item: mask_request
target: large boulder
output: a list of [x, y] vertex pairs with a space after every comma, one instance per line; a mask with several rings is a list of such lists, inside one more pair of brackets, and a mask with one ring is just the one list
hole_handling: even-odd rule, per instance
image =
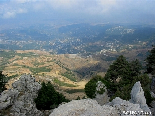
[[30, 75], [22, 75], [19, 80], [13, 83], [12, 86], [14, 88], [4, 91], [0, 97], [0, 109], [3, 110], [9, 107], [9, 112], [11, 113], [7, 115], [20, 116], [43, 116], [43, 113], [41, 111], [37, 110], [36, 106], [34, 102], [34, 98], [36, 98], [39, 90], [41, 87], [41, 85], [37, 82], [35, 82], [35, 78]]
[[9, 106], [12, 105], [13, 105], [15, 99], [17, 99], [19, 93], [18, 90], [10, 89], [8, 90], [6, 90], [1, 93], [0, 100], [0, 110], [5, 109]]
[[143, 112], [143, 110], [141, 109], [139, 104], [134, 104], [129, 102], [129, 101], [124, 100], [120, 99], [122, 98], [116, 97], [113, 101], [107, 104], [102, 106], [98, 104], [96, 100], [89, 99], [75, 100], [71, 101], [71, 102], [60, 105], [58, 108], [54, 109], [50, 116], [127, 116], [125, 115], [131, 116], [135, 115], [137, 112], [137, 116], [145, 116], [148, 114], [144, 115]]
[[144, 94], [144, 92], [141, 86], [140, 81], [139, 81], [135, 83], [131, 91], [131, 97], [130, 102], [135, 104], [139, 104], [141, 109], [143, 109], [143, 111], [148, 112], [150, 112], [150, 110], [147, 104], [146, 105], [146, 100]]
[[[95, 84], [97, 84], [95, 95], [96, 95], [94, 99], [95, 100], [101, 105], [108, 103], [110, 98], [108, 97], [108, 93], [105, 85], [103, 85], [105, 84], [100, 81], [99, 81]], [[100, 92], [101, 92], [101, 93], [100, 94]], [[102, 94], [102, 92], [103, 92], [103, 93]]]
[[52, 113], [51, 112], [50, 116], [119, 116], [116, 111], [115, 108], [108, 105], [104, 105], [102, 106], [98, 104], [96, 100], [88, 99], [84, 99], [80, 100], [74, 100], [68, 103], [60, 105], [58, 108], [54, 109]]
[[[144, 109], [141, 109], [139, 104], [135, 104], [128, 102], [130, 101], [122, 100], [121, 98], [117, 97], [116, 98], [112, 100], [113, 101], [107, 104], [115, 108], [116, 108], [117, 112], [121, 115], [119, 116], [126, 116], [124, 115], [132, 116], [136, 114], [137, 112], [137, 116], [140, 116], [144, 114], [142, 114], [143, 110]], [[149, 111], [148, 114], [150, 113]]]

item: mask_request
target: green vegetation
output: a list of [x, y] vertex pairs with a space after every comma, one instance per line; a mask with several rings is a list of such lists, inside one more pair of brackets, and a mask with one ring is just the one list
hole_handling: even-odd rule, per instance
[[3, 70], [4, 69], [6, 64], [7, 64], [9, 59], [13, 58], [15, 55], [15, 51], [0, 51], [0, 57], [2, 57], [2, 62], [0, 64], [1, 65], [0, 70]]
[[149, 55], [146, 59], [147, 65], [146, 63], [147, 73], [150, 73], [154, 75], [155, 73], [155, 45], [154, 47], [150, 52], [149, 50]]
[[20, 75], [16, 74], [8, 77], [7, 78], [9, 81], [11, 79], [19, 76]]
[[34, 56], [35, 56], [35, 57], [39, 55], [37, 55], [32, 52], [27, 52], [29, 53], [17, 53], [15, 54], [23, 58], [24, 57], [30, 57]]
[[[105, 82], [109, 82], [109, 84], [107, 86], [108, 89], [111, 94], [111, 100], [115, 98], [115, 97], [119, 97], [123, 99], [128, 100], [130, 99], [130, 96], [131, 90], [134, 84], [138, 81], [140, 81], [141, 84], [145, 94], [146, 96], [146, 92], [149, 91], [150, 91], [149, 85], [150, 83], [149, 77], [145, 74], [141, 74], [141, 69], [142, 67], [140, 63], [137, 59], [131, 62], [128, 62], [125, 57], [121, 55], [114, 61], [112, 65], [110, 65], [109, 69], [108, 69], [104, 79], [105, 79]], [[149, 96], [151, 95], [147, 95], [146, 100], [148, 104], [151, 102]], [[148, 94], [150, 94], [149, 92]]]
[[30, 71], [35, 74], [42, 72], [50, 72], [52, 70], [49, 68], [45, 67], [41, 67], [35, 68], [29, 67]]
[[[94, 76], [85, 86], [85, 90], [84, 88], [86, 95], [90, 98], [95, 98], [95, 94], [97, 85], [96, 83], [99, 81], [103, 82], [104, 81], [102, 77], [97, 75], [98, 76]], [[102, 93], [106, 90], [102, 89], [101, 91], [96, 91], [100, 94], [104, 94]]]
[[56, 77], [54, 80], [54, 82], [60, 86], [73, 87], [77, 87], [75, 85], [66, 83], [57, 79]]
[[6, 91], [5, 85], [7, 82], [6, 76], [3, 74], [2, 75], [2, 71], [0, 71], [0, 93], [4, 91], [5, 89]]
[[43, 65], [46, 63], [42, 62], [38, 62], [36, 61], [32, 64], [36, 66]]
[[76, 99], [76, 100], [80, 100], [80, 99], [79, 95]]
[[85, 90], [83, 89], [73, 89], [69, 90], [66, 90], [64, 91], [70, 94], [76, 93], [79, 92], [85, 92]]
[[71, 80], [72, 81], [76, 82], [77, 81], [74, 74], [70, 71], [67, 71], [67, 72], [60, 74], [63, 76]]
[[[85, 86], [85, 92], [88, 97], [93, 98], [95, 97], [96, 88], [97, 84], [96, 86], [97, 81], [102, 81], [105, 85], [107, 88], [109, 96], [111, 97], [110, 100], [114, 99], [115, 97], [119, 97], [125, 100], [129, 100], [130, 99], [130, 95], [133, 85], [139, 80], [143, 89], [147, 104], [149, 105], [153, 99], [151, 98], [150, 91], [150, 80], [147, 74], [142, 74], [141, 71], [142, 67], [140, 63], [137, 59], [133, 61], [129, 62], [127, 61], [125, 57], [121, 55], [111, 64], [104, 78], [99, 77], [101, 76], [96, 76], [91, 79]], [[98, 93], [102, 94], [105, 90], [104, 89], [98, 92]]]
[[61, 67], [67, 70], [68, 71], [69, 71], [71, 70], [63, 65], [65, 64], [62, 64], [60, 60], [56, 61], [54, 58], [55, 63], [57, 64]]
[[15, 55], [15, 51], [0, 51], [0, 57], [5, 57], [3, 58], [9, 59], [13, 58]]
[[37, 109], [40, 110], [48, 110], [56, 108], [57, 106], [63, 102], [69, 102], [69, 100], [65, 99], [65, 97], [61, 94], [59, 94], [54, 88], [53, 86], [50, 82], [46, 83], [44, 82], [40, 85], [42, 85], [42, 88], [39, 90], [38, 97], [35, 99], [34, 100], [36, 104]]

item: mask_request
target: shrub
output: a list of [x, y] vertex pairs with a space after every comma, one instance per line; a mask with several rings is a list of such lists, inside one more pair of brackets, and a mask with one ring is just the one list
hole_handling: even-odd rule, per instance
[[38, 94], [38, 97], [34, 100], [36, 104], [37, 109], [40, 110], [49, 110], [55, 108], [60, 104], [63, 102], [69, 102], [69, 100], [65, 99], [65, 97], [61, 94], [60, 94], [56, 91], [55, 90], [53, 86], [50, 82], [47, 83], [43, 82], [42, 84], [42, 88], [40, 90]]
[[5, 85], [7, 82], [7, 80], [5, 79], [7, 79], [5, 75], [1, 73], [3, 72], [1, 70], [0, 72], [0, 93], [4, 91], [5, 89], [6, 91]]
[[[103, 83], [103, 78], [102, 77], [97, 75], [98, 76], [94, 76], [85, 86], [85, 90], [84, 88], [86, 95], [90, 98], [95, 98], [95, 94], [97, 85], [96, 83], [99, 81], [102, 81]], [[106, 90], [102, 89], [100, 90], [102, 91], [96, 91], [100, 94], [104, 94], [102, 93]]]

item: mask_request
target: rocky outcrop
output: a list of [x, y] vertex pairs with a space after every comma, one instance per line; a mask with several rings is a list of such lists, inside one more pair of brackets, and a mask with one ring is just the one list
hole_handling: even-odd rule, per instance
[[60, 105], [58, 108], [54, 109], [54, 111], [49, 115], [52, 116], [123, 116], [127, 115], [129, 116], [133, 116], [133, 114], [137, 113], [137, 116], [145, 116], [142, 113], [143, 110], [141, 109], [139, 104], [135, 104], [131, 103], [128, 101], [123, 100], [118, 97], [117, 96], [114, 100], [106, 105], [101, 106], [101, 105], [98, 104], [96, 100], [88, 99], [78, 100], [74, 100], [68, 103]]
[[115, 108], [111, 107], [112, 106], [106, 105], [102, 106], [98, 104], [96, 100], [88, 99], [85, 99], [81, 100], [74, 100], [68, 103], [60, 105], [58, 108], [54, 109], [54, 111], [49, 115], [52, 116], [118, 116], [117, 111], [116, 112]]
[[[115, 99], [108, 103], [103, 105], [100, 105], [98, 102], [100, 102], [105, 101], [104, 100], [100, 98], [104, 96], [100, 96], [97, 102], [95, 99], [90, 99], [74, 100], [68, 103], [64, 103], [60, 105], [59, 106], [58, 108], [54, 109], [50, 116], [124, 116], [126, 115], [131, 116], [135, 115], [139, 116], [144, 115], [151, 115], [150, 110], [146, 103], [146, 98], [145, 100], [144, 92], [141, 86], [140, 82], [136, 82], [133, 87], [131, 93], [131, 97], [130, 101], [122, 100], [121, 98], [117, 97]], [[39, 90], [42, 86], [37, 82], [35, 82], [35, 78], [30, 76], [31, 75], [22, 75], [20, 79], [12, 84], [13, 88], [2, 92], [1, 96], [0, 97], [0, 111], [1, 111], [0, 115], [4, 114], [6, 116], [42, 116], [44, 115], [41, 111], [37, 110], [36, 106], [34, 102], [34, 98], [36, 98]], [[104, 92], [103, 94], [107, 91], [103, 83], [99, 82], [98, 81], [96, 89], [99, 92], [105, 91]], [[6, 115], [4, 112], [1, 112], [5, 110], [9, 110]], [[152, 107], [155, 107], [154, 105], [155, 103], [153, 102], [151, 103]], [[154, 112], [154, 109], [151, 109], [152, 112]], [[49, 112], [50, 111], [45, 112], [48, 114]], [[104, 102], [105, 103], [108, 101]]]
[[147, 104], [146, 105], [146, 100], [144, 94], [144, 92], [141, 86], [140, 81], [139, 81], [135, 83], [131, 91], [131, 97], [130, 102], [135, 104], [139, 104], [141, 109], [143, 109], [143, 111], [150, 112], [150, 110]]
[[8, 109], [10, 110], [8, 115], [17, 116], [41, 116], [43, 115], [41, 111], [37, 110], [34, 102], [34, 98], [36, 98], [39, 90], [41, 87], [41, 85], [37, 82], [35, 82], [35, 78], [30, 75], [22, 75], [19, 80], [13, 83], [12, 86], [13, 88], [2, 92], [2, 95], [0, 97], [0, 109], [3, 110], [7, 108], [7, 107], [11, 107]]
[[[79, 100], [74, 100], [68, 103], [60, 105], [58, 108], [54, 109], [50, 116], [87, 116], [127, 116], [125, 115], [131, 116], [135, 115], [140, 116], [151, 116], [152, 114], [146, 103], [146, 100], [144, 96], [144, 92], [139, 81], [133, 86], [131, 93], [131, 98], [130, 102], [125, 100], [120, 99], [122, 98], [117, 97], [113, 100], [105, 105], [99, 105], [96, 100], [89, 99]], [[100, 87], [98, 89], [103, 87], [101, 83], [100, 82]]]
[[16, 100], [19, 94], [18, 90], [11, 89], [9, 90], [3, 91], [0, 97], [0, 110], [4, 109], [10, 106], [11, 105], [13, 105], [15, 98]]
[[[141, 109], [139, 104], [135, 104], [128, 102], [130, 101], [122, 100], [121, 98], [117, 97], [116, 98], [112, 100], [113, 101], [107, 104], [113, 107], [117, 110], [118, 114], [120, 114], [122, 116], [126, 115], [131, 116], [133, 116], [136, 112], [137, 114], [137, 116], [138, 116], [142, 115], [143, 109]], [[149, 111], [148, 114], [150, 113]]]
[[[95, 95], [96, 95], [94, 99], [95, 100], [101, 105], [106, 104], [104, 103], [108, 103], [110, 98], [108, 97], [108, 93], [105, 85], [103, 85], [105, 84], [100, 81], [98, 81], [97, 84]], [[103, 90], [103, 93], [101, 94], [97, 92], [102, 92]]]

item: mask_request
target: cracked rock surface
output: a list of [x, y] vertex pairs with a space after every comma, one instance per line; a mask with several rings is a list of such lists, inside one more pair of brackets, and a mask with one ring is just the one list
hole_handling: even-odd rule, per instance
[[1, 96], [0, 97], [0, 110], [6, 109], [7, 107], [11, 107], [8, 116], [43, 116], [42, 112], [38, 110], [37, 110], [36, 106], [34, 102], [34, 98], [36, 98], [39, 90], [41, 87], [41, 85], [37, 82], [35, 82], [35, 78], [30, 75], [22, 75], [19, 80], [13, 83], [12, 86], [13, 88], [2, 92]]

